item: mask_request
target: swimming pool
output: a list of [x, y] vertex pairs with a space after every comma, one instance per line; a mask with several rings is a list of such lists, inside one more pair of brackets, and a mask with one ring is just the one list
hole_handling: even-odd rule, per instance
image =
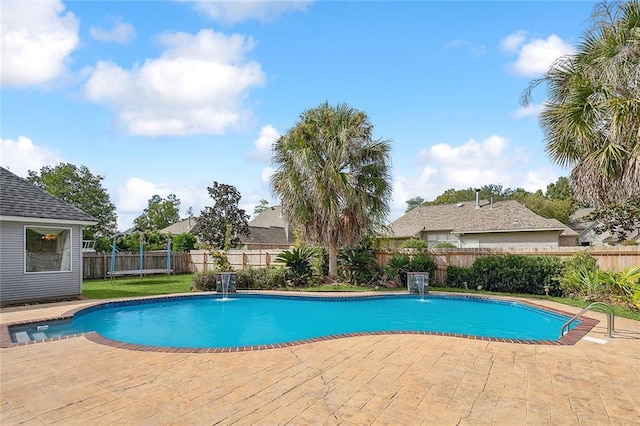
[[15, 343], [27, 334], [31, 340], [93, 332], [113, 341], [146, 346], [186, 348], [221, 348], [278, 345], [333, 336], [378, 333], [413, 333], [440, 334], [534, 341], [556, 341], [559, 337], [559, 329], [569, 317], [521, 303], [487, 298], [429, 295], [423, 298], [413, 295], [393, 295], [358, 297], [312, 297], [235, 294], [232, 300], [222, 301], [220, 296], [198, 295], [104, 303], [77, 311], [71, 320], [15, 327], [10, 330]]

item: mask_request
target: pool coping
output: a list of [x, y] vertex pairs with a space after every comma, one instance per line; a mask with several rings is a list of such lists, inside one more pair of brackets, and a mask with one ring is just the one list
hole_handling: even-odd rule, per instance
[[[125, 302], [135, 302], [144, 300], [173, 299], [192, 297], [205, 297], [218, 294], [214, 292], [203, 292], [205, 293], [164, 295], [101, 301], [94, 304], [79, 306], [60, 315], [60, 316], [0, 324], [0, 348], [8, 348], [31, 345], [82, 337], [96, 343], [122, 349], [137, 351], [179, 353], [220, 353], [254, 351], [283, 348], [323, 341], [362, 336], [381, 335], [427, 335], [453, 337], [492, 342], [524, 344], [531, 345], [574, 345], [592, 330], [600, 321], [582, 315], [580, 319], [581, 323], [556, 340], [537, 340], [487, 337], [456, 333], [424, 331], [386, 331], [343, 333], [293, 341], [284, 343], [215, 348], [165, 347], [133, 344], [116, 341], [105, 337], [96, 332], [81, 333], [25, 342], [16, 343], [12, 341], [9, 328], [15, 326], [22, 326], [39, 323], [70, 320], [77, 312], [106, 304], [119, 304]], [[252, 295], [315, 298], [364, 298], [406, 295], [408, 293], [391, 293], [387, 294], [373, 293], [364, 294], [342, 293], [312, 293], [278, 292], [239, 292], [238, 294]], [[496, 296], [439, 292], [434, 292], [430, 294], [463, 298], [486, 299], [500, 301], [514, 301], [537, 309], [573, 318], [574, 314], [558, 309], [536, 304], [527, 299], [511, 298], [503, 298]]]

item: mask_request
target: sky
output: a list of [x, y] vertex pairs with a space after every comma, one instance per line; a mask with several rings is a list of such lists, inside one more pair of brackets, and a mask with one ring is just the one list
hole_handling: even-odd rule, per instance
[[587, 28], [594, 3], [589, 1], [276, 1], [117, 1], [1, 0], [2, 53], [0, 107], [0, 165], [20, 176], [63, 162], [87, 166], [92, 173], [104, 177], [102, 184], [116, 207], [119, 230], [127, 229], [146, 207], [151, 196], [175, 194], [181, 201], [181, 216], [186, 218], [189, 207], [195, 215], [213, 203], [206, 189], [215, 181], [235, 186], [242, 196], [240, 205], [250, 216], [262, 198], [278, 206], [268, 181], [274, 167], [270, 160], [270, 145], [295, 125], [302, 112], [325, 103], [343, 103], [367, 113], [374, 127], [374, 138], [390, 141], [393, 193], [388, 221], [401, 217], [412, 197], [432, 200], [449, 188], [462, 189], [492, 184], [534, 192], [570, 173], [549, 161], [537, 117], [547, 94], [543, 84], [534, 91], [533, 104], [523, 109], [519, 98], [532, 80], [540, 78], [556, 58], [572, 53]]

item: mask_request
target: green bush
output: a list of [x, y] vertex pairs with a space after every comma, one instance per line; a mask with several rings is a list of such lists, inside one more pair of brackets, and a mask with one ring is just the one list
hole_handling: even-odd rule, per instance
[[557, 296], [562, 294], [557, 279], [562, 275], [564, 268], [563, 262], [560, 258], [552, 256], [539, 256], [506, 255], [502, 256], [487, 256], [476, 259], [471, 269], [471, 280], [477, 285], [488, 291], [545, 295], [545, 285], [549, 290], [549, 295]]
[[435, 277], [436, 264], [432, 257], [425, 253], [420, 253], [411, 257], [404, 254], [396, 253], [388, 262], [384, 269], [387, 278], [395, 281], [401, 286], [407, 286], [407, 272], [429, 272], [432, 281]]
[[286, 279], [294, 286], [301, 286], [306, 285], [313, 276], [313, 272], [311, 264], [312, 259], [316, 256], [316, 250], [311, 247], [304, 246], [294, 248], [291, 250], [286, 250], [282, 252], [277, 256], [276, 261], [284, 263], [287, 269]]
[[437, 249], [441, 249], [456, 248], [457, 246], [453, 243], [445, 241], [441, 241], [434, 245], [433, 248]]
[[177, 252], [184, 252], [189, 251], [195, 249], [197, 241], [196, 237], [190, 233], [183, 233], [173, 237], [173, 250]]
[[237, 271], [237, 279], [236, 284], [238, 289], [261, 290], [272, 290], [286, 288], [286, 277], [285, 279], [286, 269], [283, 267], [267, 267], [265, 268], [248, 268]]
[[407, 271], [410, 272], [429, 272], [431, 277], [433, 278], [435, 274], [436, 266], [435, 260], [429, 255], [425, 253], [421, 253], [412, 257], [410, 260]]
[[475, 288], [475, 284], [473, 280], [473, 276], [471, 268], [467, 268], [455, 266], [448, 266], [446, 270], [446, 279], [445, 284], [447, 287], [458, 288]]
[[389, 260], [384, 269], [387, 279], [393, 280], [401, 286], [406, 284], [406, 273], [408, 270], [410, 259], [408, 256], [399, 253], [395, 253], [391, 259]]
[[216, 271], [212, 270], [205, 270], [195, 273], [193, 276], [192, 286], [192, 290], [197, 291], [216, 291]]
[[234, 270], [231, 265], [225, 252], [217, 250], [214, 250], [209, 254], [213, 257], [214, 269], [219, 272], [230, 272]]
[[405, 249], [414, 249], [423, 250], [427, 248], [425, 241], [420, 239], [415, 238], [411, 238], [406, 240], [405, 240], [401, 243], [399, 247]]
[[369, 246], [359, 246], [354, 248], [345, 248], [341, 250], [338, 256], [338, 267], [341, 277], [348, 283], [362, 285], [371, 283], [379, 278], [380, 273], [380, 269], [377, 263], [375, 255]]

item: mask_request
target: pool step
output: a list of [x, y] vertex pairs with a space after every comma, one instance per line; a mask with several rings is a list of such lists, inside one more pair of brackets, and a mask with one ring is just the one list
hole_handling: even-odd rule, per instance
[[16, 332], [15, 334], [15, 338], [17, 343], [22, 343], [27, 342], [32, 340], [26, 331], [22, 331], [20, 332]]

